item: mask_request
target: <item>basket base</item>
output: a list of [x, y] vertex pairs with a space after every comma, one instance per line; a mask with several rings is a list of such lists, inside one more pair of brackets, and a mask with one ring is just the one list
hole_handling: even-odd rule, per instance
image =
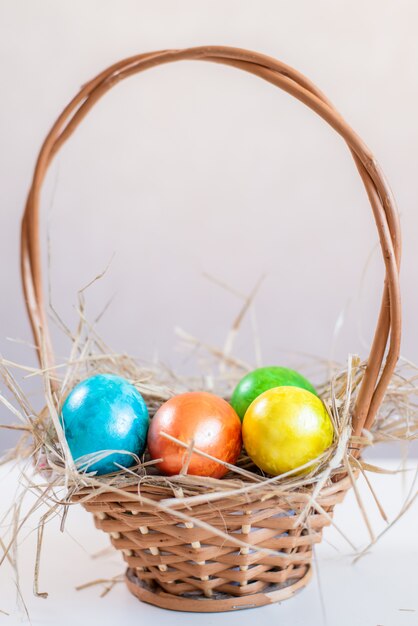
[[308, 584], [312, 575], [312, 569], [309, 565], [303, 577], [285, 586], [272, 587], [270, 591], [261, 593], [249, 594], [245, 596], [238, 597], [220, 593], [212, 598], [199, 598], [188, 596], [180, 596], [168, 593], [161, 588], [157, 583], [142, 580], [137, 577], [134, 570], [129, 568], [126, 572], [125, 580], [129, 590], [142, 601], [169, 610], [192, 612], [226, 612], [258, 607], [282, 601], [289, 598]]

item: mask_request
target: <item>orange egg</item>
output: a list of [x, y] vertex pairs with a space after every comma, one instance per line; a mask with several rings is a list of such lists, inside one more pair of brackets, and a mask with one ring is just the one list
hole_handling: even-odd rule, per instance
[[[194, 448], [206, 453], [218, 459], [234, 465], [239, 455], [242, 447], [241, 424], [240, 419], [232, 407], [223, 399], [213, 394], [205, 392], [190, 392], [173, 397], [161, 406], [152, 419], [148, 434], [148, 448], [152, 459], [163, 459], [157, 466], [163, 473], [170, 475], [179, 474], [187, 462], [188, 449], [164, 437], [161, 433], [165, 433], [189, 445], [193, 440]], [[187, 474], [220, 478], [228, 471], [226, 467], [193, 451], [190, 457], [187, 469]]]

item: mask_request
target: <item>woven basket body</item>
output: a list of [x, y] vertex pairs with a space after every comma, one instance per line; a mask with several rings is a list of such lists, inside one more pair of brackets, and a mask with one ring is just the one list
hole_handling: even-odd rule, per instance
[[[316, 498], [319, 508], [309, 508], [310, 486], [283, 496], [275, 489], [259, 491], [253, 486], [245, 492], [193, 504], [193, 487], [176, 494], [162, 479], [158, 487], [141, 479], [140, 490], [148, 504], [140, 503], [133, 498], [139, 486], [126, 488], [124, 497], [111, 491], [96, 494], [94, 489], [75, 493], [73, 500], [83, 500], [83, 506], [94, 515], [96, 526], [109, 534], [114, 547], [121, 551], [127, 564], [127, 583], [130, 590], [141, 599], [166, 608], [191, 611], [222, 611], [257, 606], [285, 599], [306, 584], [311, 574], [312, 547], [321, 540], [322, 529], [331, 522], [334, 506], [342, 500], [352, 482], [342, 473], [332, 482], [328, 482]], [[385, 278], [380, 312], [373, 341], [352, 415], [353, 435], [360, 435], [363, 427], [370, 428], [383, 398], [399, 355], [401, 321], [399, 288], [400, 234], [397, 211], [389, 188], [373, 155], [320, 91], [305, 77], [277, 60], [254, 52], [227, 47], [202, 47], [193, 49], [163, 51], [135, 56], [115, 64], [84, 85], [59, 117], [45, 140], [39, 155], [22, 222], [22, 274], [26, 303], [42, 368], [53, 367], [54, 360], [48, 328], [42, 280], [39, 228], [40, 191], [47, 170], [55, 155], [98, 100], [111, 88], [123, 79], [158, 65], [181, 60], [200, 60], [232, 66], [260, 77], [297, 98], [325, 120], [346, 142], [365, 188], [377, 226], [385, 270]], [[179, 515], [152, 505], [154, 501], [169, 502]], [[207, 479], [207, 494], [215, 490], [213, 479]], [[181, 521], [182, 510], [196, 521]], [[264, 550], [250, 549], [248, 545]]]
[[[311, 512], [302, 522], [298, 520], [307, 504], [310, 494], [309, 490], [298, 492], [284, 498], [272, 491], [263, 498], [255, 491], [193, 506], [189, 500], [185, 504], [180, 497], [175, 508], [226, 533], [228, 538], [220, 537], [209, 528], [199, 527], [189, 522], [179, 522], [179, 518], [157, 509], [151, 505], [146, 506], [133, 499], [137, 491], [137, 485], [126, 490], [126, 499], [111, 492], [94, 496], [91, 491], [78, 493], [73, 499], [92, 498], [83, 506], [94, 515], [96, 527], [110, 534], [113, 546], [122, 552], [128, 567], [126, 578], [129, 589], [142, 600], [167, 608], [190, 611], [224, 611], [259, 606], [286, 599], [308, 582], [311, 575], [312, 546], [320, 542], [323, 527], [330, 524], [334, 506], [341, 501], [352, 482], [346, 478], [324, 489], [316, 501], [324, 512]], [[174, 497], [171, 488], [141, 485], [141, 494], [152, 500]], [[280, 556], [263, 553], [247, 547], [238, 547], [241, 541], [252, 546], [282, 553]]]

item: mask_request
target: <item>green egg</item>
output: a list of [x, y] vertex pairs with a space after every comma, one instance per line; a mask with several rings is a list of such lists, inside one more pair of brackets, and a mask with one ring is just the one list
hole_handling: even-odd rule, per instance
[[289, 386], [301, 388], [307, 390], [316, 395], [318, 395], [314, 387], [309, 381], [296, 371], [288, 368], [277, 366], [269, 366], [256, 369], [244, 376], [237, 385], [232, 395], [230, 403], [242, 421], [250, 404], [261, 394], [270, 389], [283, 386]]

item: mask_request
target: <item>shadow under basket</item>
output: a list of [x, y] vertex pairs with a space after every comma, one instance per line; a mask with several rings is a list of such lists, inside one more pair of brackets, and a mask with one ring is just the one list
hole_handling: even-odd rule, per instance
[[[225, 489], [219, 496], [206, 497], [214, 488], [213, 480], [202, 477], [199, 483], [205, 498], [189, 498], [190, 492], [175, 499], [172, 488], [176, 479], [148, 481], [146, 477], [139, 477], [142, 500], [133, 497], [139, 486], [135, 484], [115, 493], [103, 481], [101, 489], [91, 486], [72, 496], [94, 514], [96, 527], [110, 534], [113, 545], [122, 552], [128, 567], [126, 578], [129, 589], [142, 600], [166, 608], [189, 611], [223, 611], [264, 605], [287, 598], [306, 585], [310, 577], [313, 545], [320, 541], [323, 527], [331, 522], [334, 507], [343, 498], [352, 481], [333, 465], [333, 477], [325, 482], [313, 505], [310, 499], [312, 485], [307, 484], [285, 491], [280, 488], [280, 480], [266, 488], [260, 483], [245, 492]], [[290, 94], [320, 116], [346, 143], [365, 189], [376, 222], [385, 270], [381, 307], [369, 356], [365, 362], [355, 398], [346, 405], [353, 437], [349, 444], [352, 455], [360, 454], [362, 432], [371, 428], [398, 360], [401, 334], [401, 313], [399, 279], [401, 244], [399, 218], [390, 189], [373, 154], [314, 84], [294, 69], [273, 58], [251, 51], [218, 46], [205, 46], [180, 50], [166, 50], [136, 55], [116, 63], [85, 84], [60, 115], [46, 137], [38, 157], [22, 221], [21, 242], [21, 266], [25, 300], [42, 371], [50, 372], [55, 365], [42, 278], [42, 263], [39, 233], [41, 189], [48, 169], [57, 153], [104, 94], [124, 79], [154, 67], [180, 61], [204, 61], [236, 68], [260, 78]], [[56, 398], [58, 411], [62, 398], [51, 393]], [[163, 502], [170, 498], [171, 511]]]
[[[73, 495], [74, 502], [89, 497], [83, 505], [87, 511], [93, 513], [96, 527], [108, 533], [115, 548], [121, 551], [127, 564], [126, 581], [131, 592], [141, 600], [163, 608], [186, 611], [217, 612], [256, 607], [287, 599], [307, 584], [311, 577], [312, 547], [321, 541], [322, 529], [330, 524], [334, 506], [342, 501], [351, 484], [351, 478], [347, 477], [322, 490], [316, 501], [325, 513], [310, 512], [302, 521], [298, 520], [309, 499], [310, 491], [287, 493], [284, 498], [273, 493], [262, 496], [254, 492], [228, 497], [194, 507], [179, 500], [175, 509], [222, 531], [227, 536], [221, 537], [208, 528], [198, 527], [189, 522], [183, 523], [176, 517], [151, 505], [146, 506], [133, 499], [137, 493], [137, 485], [125, 488], [126, 498], [111, 492], [102, 492], [96, 496], [91, 488]], [[143, 485], [140, 494], [153, 501], [173, 497], [171, 488]], [[235, 540], [242, 541], [252, 546], [265, 549], [265, 552], [237, 545]], [[278, 555], [269, 554], [268, 550], [282, 553]]]

